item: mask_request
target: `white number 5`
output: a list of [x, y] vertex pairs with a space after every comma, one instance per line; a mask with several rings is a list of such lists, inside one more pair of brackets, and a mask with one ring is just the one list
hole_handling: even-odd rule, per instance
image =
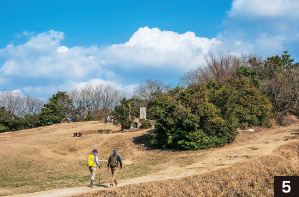
[[290, 185], [288, 185], [286, 184], [291, 182], [289, 181], [283, 181], [282, 186], [282, 188], [287, 188], [287, 191], [286, 189], [282, 189], [282, 190], [284, 193], [288, 193], [292, 190], [291, 189]]

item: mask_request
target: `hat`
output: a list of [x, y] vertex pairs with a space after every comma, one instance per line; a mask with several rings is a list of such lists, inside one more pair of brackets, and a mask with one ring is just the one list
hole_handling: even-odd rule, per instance
[[117, 154], [117, 150], [115, 148], [113, 151], [114, 156], [115, 155]]
[[93, 152], [94, 153], [98, 153], [97, 149], [93, 149], [92, 153]]

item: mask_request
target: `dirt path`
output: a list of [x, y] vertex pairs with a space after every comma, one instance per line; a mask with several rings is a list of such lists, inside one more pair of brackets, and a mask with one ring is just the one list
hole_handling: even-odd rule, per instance
[[[297, 122], [289, 127], [281, 127], [261, 130], [254, 133], [246, 132], [240, 137], [236, 139], [234, 143], [221, 148], [199, 151], [195, 151], [190, 153], [194, 159], [194, 163], [182, 167], [176, 166], [170, 166], [164, 170], [153, 173], [146, 176], [126, 180], [122, 180], [119, 186], [122, 187], [131, 184], [168, 179], [179, 178], [192, 175], [201, 174], [227, 167], [243, 162], [256, 157], [272, 154], [275, 149], [290, 142], [295, 142], [299, 143], [299, 123]], [[43, 196], [41, 197], [66, 196], [98, 190], [108, 189], [108, 183], [98, 186], [92, 189], [87, 187], [79, 187], [64, 189], [59, 189], [34, 193], [19, 195], [21, 197]]]

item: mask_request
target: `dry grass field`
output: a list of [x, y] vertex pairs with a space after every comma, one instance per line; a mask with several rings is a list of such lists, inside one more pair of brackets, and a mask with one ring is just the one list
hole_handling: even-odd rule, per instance
[[[298, 151], [299, 143], [299, 121], [295, 120], [293, 124], [285, 127], [261, 128], [255, 128], [255, 132], [241, 132], [234, 143], [221, 148], [205, 150], [191, 151], [160, 150], [150, 146], [149, 130], [142, 130], [134, 132], [119, 132], [120, 128], [110, 124], [105, 124], [97, 121], [70, 123], [65, 123], [32, 129], [13, 132], [0, 133], [0, 196], [16, 195], [21, 196], [101, 196], [217, 196], [238, 196], [247, 195], [258, 196], [262, 195], [273, 196], [273, 176], [278, 175], [299, 175]], [[93, 148], [98, 148], [101, 167], [101, 186], [92, 189], [88, 188], [90, 181], [90, 174], [86, 166], [86, 158]], [[104, 187], [109, 183], [111, 175], [106, 170], [107, 160], [114, 148], [118, 149], [118, 153], [122, 157], [124, 168], [119, 172], [118, 177], [120, 183], [118, 188], [112, 189]], [[99, 134], [97, 130], [111, 130], [111, 133]], [[83, 137], [73, 137], [74, 132], [81, 132]]]
[[264, 156], [252, 159], [247, 162], [238, 163], [223, 169], [214, 171], [200, 175], [194, 175], [183, 178], [157, 181], [128, 185], [124, 187], [103, 190], [76, 195], [72, 195], [75, 197], [89, 197], [114, 196], [118, 197], [127, 196], [144, 196], [149, 197], [153, 196], [166, 197], [170, 196], [177, 197], [186, 196], [190, 197], [227, 196], [250, 196], [254, 197], [259, 196], [274, 196], [273, 184], [275, 175], [295, 176], [299, 176], [298, 161], [299, 163], [298, 150], [298, 143], [289, 143], [291, 144], [281, 146], [279, 149], [275, 150], [273, 155]]

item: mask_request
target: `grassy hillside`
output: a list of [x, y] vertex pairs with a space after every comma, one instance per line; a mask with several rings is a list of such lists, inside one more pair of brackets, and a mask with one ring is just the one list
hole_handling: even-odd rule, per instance
[[149, 196], [147, 197], [154, 196], [164, 197], [171, 196], [192, 196], [196, 197], [201, 196], [274, 196], [274, 176], [278, 175], [289, 176], [299, 176], [299, 143], [292, 143], [281, 147], [275, 151], [273, 155], [256, 158], [246, 162], [231, 166], [231, 167], [202, 175], [196, 175], [185, 178], [162, 181], [157, 181], [122, 187], [114, 189], [78, 195], [73, 195], [76, 197], [87, 197], [110, 196]]
[[[224, 147], [206, 150], [190, 151], [160, 150], [150, 146], [149, 130], [144, 130], [133, 132], [119, 132], [120, 128], [110, 124], [105, 124], [95, 121], [89, 122], [65, 123], [45, 127], [6, 133], [0, 133], [0, 196], [13, 195], [63, 188], [80, 187], [87, 188], [90, 182], [90, 173], [86, 165], [87, 156], [93, 148], [98, 148], [101, 167], [101, 184], [110, 182], [111, 173], [106, 171], [107, 160], [113, 149], [116, 148], [123, 161], [124, 169], [118, 173], [118, 177], [121, 187], [113, 189], [94, 188], [101, 189], [101, 195], [107, 195], [132, 196], [143, 193], [148, 196], [153, 195], [166, 195], [173, 191], [173, 196], [177, 195], [216, 194], [223, 194], [229, 191], [233, 194], [255, 191], [271, 195], [271, 181], [274, 174], [281, 175], [298, 174], [298, 136], [291, 133], [298, 133], [299, 121], [288, 127], [276, 127], [269, 129], [255, 128], [255, 132], [241, 132], [233, 143]], [[275, 155], [271, 155], [274, 150], [291, 142], [293, 144], [275, 152]], [[108, 130], [112, 130], [111, 134], [99, 134], [97, 130]], [[83, 137], [73, 137], [74, 132], [83, 132]], [[242, 172], [248, 173], [243, 176]], [[236, 181], [241, 179], [245, 181]], [[155, 182], [144, 183], [150, 181]]]

